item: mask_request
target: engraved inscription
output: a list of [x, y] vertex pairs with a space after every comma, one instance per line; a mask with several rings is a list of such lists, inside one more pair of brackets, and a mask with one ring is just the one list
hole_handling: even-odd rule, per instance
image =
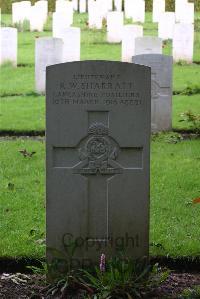
[[82, 141], [80, 146], [78, 150], [79, 152], [79, 158], [81, 162], [74, 168], [74, 173], [79, 174], [95, 174], [99, 173], [103, 175], [108, 174], [118, 174], [122, 173], [122, 169], [120, 165], [115, 161], [118, 155], [119, 151], [119, 147], [115, 140], [108, 135], [108, 128], [101, 123], [93, 123], [88, 130], [88, 136]]
[[131, 81], [123, 81], [120, 74], [98, 74], [100, 75], [92, 74], [85, 75], [83, 74], [72, 74], [71, 78], [65, 81], [60, 82], [56, 88], [53, 95], [53, 105], [97, 105], [114, 106], [118, 105], [125, 106], [138, 106], [142, 105], [142, 101], [140, 93], [135, 86], [135, 82]]

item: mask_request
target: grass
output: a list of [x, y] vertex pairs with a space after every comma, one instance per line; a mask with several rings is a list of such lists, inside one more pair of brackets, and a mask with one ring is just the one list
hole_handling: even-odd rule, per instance
[[[200, 140], [182, 141], [174, 144], [174, 141], [180, 140], [173, 134], [162, 134], [152, 140], [151, 157], [151, 230], [150, 237], [152, 245], [151, 250], [151, 255], [168, 255], [172, 257], [186, 256], [193, 257], [200, 254], [199, 250], [200, 246], [199, 240], [200, 230], [199, 221], [200, 205], [193, 205], [191, 201], [199, 196]], [[1, 224], [0, 237], [1, 241], [0, 250], [0, 256], [7, 257], [18, 257], [23, 256], [39, 258], [44, 256], [44, 248], [42, 241], [45, 233], [44, 224], [45, 211], [44, 172], [44, 142], [30, 140], [19, 139], [11, 141], [3, 140], [0, 147], [2, 176], [0, 183], [1, 200], [0, 204], [1, 208]], [[30, 152], [35, 151], [36, 153], [31, 157], [25, 157], [18, 151], [24, 149]]]

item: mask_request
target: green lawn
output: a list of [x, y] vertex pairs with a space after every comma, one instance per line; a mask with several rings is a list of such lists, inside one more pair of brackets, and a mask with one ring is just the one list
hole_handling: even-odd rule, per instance
[[[200, 255], [200, 241], [199, 239], [200, 231], [199, 219], [200, 205], [193, 205], [191, 201], [199, 196], [200, 140], [186, 141], [182, 141], [175, 144], [174, 141], [178, 140], [175, 135], [165, 134], [156, 138], [152, 141], [151, 156], [151, 244], [151, 255], [168, 255], [173, 257], [182, 256], [195, 256]], [[18, 139], [13, 141], [2, 140], [0, 145], [1, 165], [2, 172], [0, 183], [1, 200], [0, 204], [1, 208], [1, 213], [0, 236], [1, 240], [0, 251], [0, 256], [23, 256], [40, 257], [44, 256], [44, 248], [42, 241], [44, 237], [45, 200], [44, 181], [44, 155], [45, 151], [44, 146], [44, 142], [30, 140]], [[29, 152], [35, 151], [36, 153], [31, 157], [25, 157], [18, 151], [25, 149]]]
[[[168, 255], [173, 257], [186, 256], [192, 257], [200, 255], [200, 227], [199, 222], [200, 204], [192, 205], [192, 200], [200, 196], [200, 189], [199, 185], [200, 179], [200, 139], [194, 140], [180, 141], [180, 136], [175, 133], [168, 133], [152, 137], [151, 158], [151, 245], [150, 249], [152, 255]], [[0, 138], [1, 171], [0, 186], [0, 234], [0, 256], [14, 256], [40, 257], [44, 256], [44, 250], [43, 242], [45, 231], [45, 206], [44, 175], [45, 171], [44, 160], [45, 151], [44, 141], [18, 138], [10, 140]], [[39, 36], [51, 35], [51, 17], [49, 17], [44, 33], [19, 32], [18, 68], [14, 68], [9, 65], [5, 65], [0, 69], [1, 79], [0, 133], [4, 131], [21, 132], [34, 132], [43, 131], [45, 127], [45, 98], [35, 93], [34, 84], [34, 47], [35, 39]], [[199, 23], [200, 13], [196, 14], [195, 35], [194, 63], [190, 65], [182, 64], [175, 64], [173, 68], [173, 128], [179, 130], [186, 130], [191, 129], [190, 123], [180, 122], [181, 114], [189, 110], [196, 114], [200, 114], [200, 54], [200, 32]], [[106, 27], [102, 30], [87, 30], [87, 14], [80, 15], [75, 14], [74, 25], [81, 27], [81, 59], [100, 59], [120, 61], [121, 49], [120, 44], [106, 44]], [[144, 35], [157, 35], [157, 25], [151, 22], [151, 14], [147, 12], [144, 27]], [[11, 24], [11, 15], [2, 15], [2, 22], [3, 26]], [[24, 157], [18, 150], [36, 151], [32, 157]], [[164, 54], [171, 55], [171, 42], [168, 41], [163, 50]], [[125, 21], [130, 24], [130, 19]], [[192, 95], [187, 95], [188, 90]]]

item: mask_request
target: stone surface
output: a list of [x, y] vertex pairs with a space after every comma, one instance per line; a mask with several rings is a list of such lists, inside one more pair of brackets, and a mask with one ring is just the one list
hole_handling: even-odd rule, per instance
[[173, 39], [173, 58], [175, 62], [181, 61], [185, 61], [189, 63], [192, 63], [193, 59], [194, 37], [194, 25], [192, 24], [184, 24], [180, 23], [175, 25]]
[[173, 38], [173, 34], [175, 22], [175, 13], [171, 12], [166, 12], [162, 14], [161, 13], [161, 17], [158, 24], [158, 36], [164, 40], [171, 39]]
[[70, 25], [74, 24], [73, 23], [73, 11], [74, 13], [73, 6], [73, 2], [62, 0], [57, 0], [56, 3], [56, 13], [60, 13], [64, 15], [65, 15], [66, 21], [63, 23], [68, 23]]
[[63, 239], [66, 245], [74, 244], [76, 249], [73, 258], [74, 266], [79, 267], [92, 262], [98, 262], [102, 251], [108, 257], [120, 249], [125, 251], [128, 256], [135, 258], [148, 255], [149, 245], [148, 237], [149, 233], [149, 160], [150, 152], [149, 148], [150, 138], [150, 69], [143, 66], [118, 62], [100, 61], [82, 61], [52, 66], [47, 68], [47, 114], [46, 123], [47, 175], [46, 179], [47, 193], [47, 248], [51, 247], [63, 251]]
[[46, 87], [46, 68], [47, 66], [57, 64], [62, 62], [63, 48], [63, 43], [62, 39], [56, 38], [46, 37], [42, 37], [44, 38], [37, 38], [35, 44], [35, 86], [36, 92], [41, 93], [41, 94], [45, 93]]
[[79, 0], [79, 12], [81, 13], [85, 13], [86, 11], [86, 0]]
[[66, 12], [59, 12], [61, 11], [53, 13], [53, 17], [52, 26], [53, 37], [60, 37], [61, 32], [69, 27], [70, 27], [71, 22], [69, 17], [68, 19], [68, 16]]
[[143, 0], [132, 0], [134, 5], [134, 9], [132, 13], [132, 18], [134, 22], [139, 22], [144, 23], [145, 21], [145, 1]]
[[176, 22], [180, 22], [180, 19], [182, 14], [185, 10], [185, 8], [188, 2], [187, 0], [175, 0], [175, 14]]
[[100, 2], [91, 0], [89, 1], [88, 2], [88, 20], [89, 28], [94, 29], [101, 29], [102, 27], [103, 15], [105, 11], [103, 10], [102, 9], [102, 5], [101, 7]]
[[172, 74], [173, 60], [171, 56], [162, 55], [158, 54], [148, 54], [144, 55], [140, 55], [133, 57], [133, 63], [137, 63], [143, 65], [151, 67], [152, 82], [151, 85], [151, 126], [152, 132], [167, 131], [172, 129]]
[[7, 63], [5, 62], [10, 62], [14, 65], [12, 66], [17, 66], [17, 36], [18, 36], [16, 28], [7, 27], [3, 27], [1, 28], [0, 29], [0, 64]]
[[122, 0], [114, 0], [114, 9], [117, 11], [121, 12], [122, 10]]
[[31, 7], [30, 18], [30, 31], [35, 31], [42, 32], [44, 28], [44, 25], [46, 20], [44, 12], [44, 10], [39, 6], [36, 5]]
[[125, 62], [132, 62], [132, 58], [135, 54], [135, 38], [138, 37], [142, 37], [143, 35], [143, 27], [139, 25], [126, 25], [123, 27], [122, 40], [122, 61]]
[[110, 43], [117, 43], [121, 42], [122, 38], [122, 34], [124, 19], [123, 12], [119, 12], [116, 11], [112, 12], [108, 12], [107, 17], [107, 41]]
[[40, 8], [40, 14], [44, 21], [44, 24], [47, 20], [48, 14], [48, 1], [44, 0], [40, 0], [40, 1], [35, 2], [35, 6]]
[[132, 18], [134, 10], [134, 2], [131, 0], [124, 0], [124, 7], [125, 17], [128, 18]]
[[189, 24], [193, 24], [194, 22], [194, 3], [186, 3], [185, 6], [182, 7], [185, 9], [182, 9], [181, 13], [178, 18], [180, 23]]
[[148, 54], [162, 54], [162, 39], [160, 38], [155, 37], [151, 36], [147, 36], [143, 37], [137, 37], [135, 40], [135, 55]]
[[153, 22], [159, 22], [161, 14], [165, 12], [165, 0], [153, 0]]
[[20, 1], [22, 2], [18, 2], [12, 3], [12, 23], [14, 24], [19, 23], [23, 23], [25, 21], [29, 21], [31, 5], [31, 2], [29, 1]]
[[61, 38], [63, 41], [63, 58], [62, 62], [80, 61], [80, 36], [81, 36], [80, 32], [80, 28], [70, 27], [66, 29], [63, 29], [57, 37]]

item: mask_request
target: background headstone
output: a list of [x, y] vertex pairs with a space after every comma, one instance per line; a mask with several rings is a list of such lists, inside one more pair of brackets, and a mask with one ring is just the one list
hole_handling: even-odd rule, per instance
[[163, 15], [161, 14], [165, 12], [165, 0], [153, 0], [153, 22], [159, 22], [160, 18], [160, 16]]
[[44, 25], [46, 20], [44, 12], [44, 10], [39, 6], [36, 5], [31, 7], [30, 18], [30, 31], [37, 31], [42, 32], [44, 29]]
[[180, 23], [191, 24], [195, 23], [194, 22], [194, 3], [187, 3], [183, 8], [181, 12], [181, 13], [178, 18]]
[[135, 54], [135, 38], [138, 37], [142, 37], [143, 35], [143, 27], [139, 25], [126, 25], [123, 27], [122, 40], [122, 61], [125, 62], [132, 62], [132, 58]]
[[63, 57], [62, 62], [80, 61], [80, 28], [70, 27], [66, 29], [63, 29], [57, 37], [62, 38], [63, 42]]
[[17, 50], [18, 36], [17, 29], [15, 28], [7, 27], [4, 27], [0, 28], [0, 64], [7, 63], [5, 62], [10, 62], [14, 65], [12, 66], [17, 66]]
[[180, 22], [180, 17], [181, 19], [182, 14], [185, 10], [185, 8], [188, 3], [188, 1], [186, 0], [175, 0], [175, 14], [176, 22]]
[[175, 62], [181, 61], [185, 61], [189, 63], [192, 63], [193, 59], [194, 37], [194, 25], [192, 24], [183, 24], [179, 23], [181, 24], [175, 24], [173, 39], [173, 58]]
[[135, 40], [135, 55], [148, 54], [162, 54], [162, 39], [157, 37], [151, 36], [145, 36], [143, 37], [137, 37]]
[[47, 37], [43, 37], [41, 38], [37, 38], [35, 44], [35, 86], [36, 92], [41, 93], [41, 94], [45, 93], [46, 87], [46, 67], [50, 65], [57, 64], [62, 62], [63, 48], [63, 43], [62, 39], [56, 38]]
[[66, 13], [67, 12], [56, 12], [54, 13], [53, 14], [53, 19], [52, 23], [53, 31], [52, 29], [53, 35], [53, 37], [59, 37], [61, 32], [65, 29], [69, 27], [70, 27], [71, 23], [70, 19]]
[[167, 131], [172, 129], [172, 74], [173, 60], [171, 56], [162, 55], [158, 54], [148, 54], [144, 55], [140, 55], [133, 57], [133, 63], [137, 63], [143, 65], [151, 67], [151, 128], [152, 132]]
[[150, 74], [150, 69], [144, 66], [117, 62], [83, 61], [52, 66], [47, 68], [46, 133], [47, 165], [46, 169], [47, 203], [47, 249], [50, 247], [63, 251], [63, 239], [76, 245], [76, 249], [73, 258], [77, 262], [76, 266], [80, 268], [84, 262], [98, 262], [103, 251], [109, 259], [110, 253], [114, 254], [119, 247], [118, 240], [122, 240], [126, 254], [134, 259], [148, 255], [149, 247], [149, 195], [150, 119], [150, 87], [151, 83]]
[[122, 38], [122, 34], [123, 26], [124, 19], [123, 12], [113, 11], [115, 12], [108, 12], [107, 17], [107, 41], [110, 43], [117, 43], [121, 42]]
[[81, 13], [85, 13], [86, 11], [86, 0], [79, 0], [79, 12]]
[[175, 22], [175, 13], [171, 12], [166, 12], [161, 15], [158, 25], [158, 36], [165, 40], [174, 38], [173, 37], [174, 28]]
[[114, 0], [114, 9], [117, 11], [121, 12], [122, 10], [122, 0]]

